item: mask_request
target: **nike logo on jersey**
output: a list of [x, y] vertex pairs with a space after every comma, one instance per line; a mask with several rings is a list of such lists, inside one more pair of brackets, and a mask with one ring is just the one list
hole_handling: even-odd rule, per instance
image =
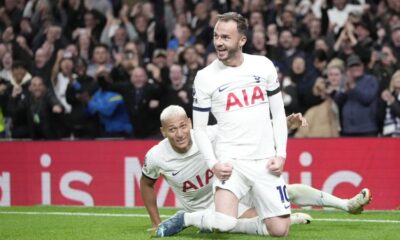
[[254, 82], [259, 83], [260, 83], [260, 79], [261, 77], [255, 75], [253, 76], [256, 81]]
[[227, 89], [229, 86], [228, 86], [221, 88], [220, 86], [219, 91], [220, 92], [221, 92]]
[[173, 172], [172, 175], [172, 176], [176, 176], [180, 171], [181, 173], [181, 170], [177, 172]]
[[285, 210], [286, 209], [290, 208], [290, 203], [289, 205], [285, 206], [287, 205], [284, 205]]
[[220, 92], [221, 92], [227, 89], [231, 83], [227, 83], [229, 84], [225, 84], [219, 87], [218, 90]]

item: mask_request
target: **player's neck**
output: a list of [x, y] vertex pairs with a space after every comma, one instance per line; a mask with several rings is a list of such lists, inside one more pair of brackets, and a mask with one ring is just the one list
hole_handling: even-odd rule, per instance
[[231, 67], [239, 67], [244, 61], [244, 56], [242, 52], [240, 51], [238, 51], [235, 56], [224, 61], [222, 61], [224, 65]]

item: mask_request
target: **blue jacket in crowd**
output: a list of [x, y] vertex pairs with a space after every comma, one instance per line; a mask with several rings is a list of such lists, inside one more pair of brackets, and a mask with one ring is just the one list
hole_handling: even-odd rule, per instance
[[354, 88], [345, 93], [341, 92], [337, 92], [334, 97], [335, 101], [342, 107], [341, 117], [342, 123], [342, 133], [347, 134], [355, 134], [376, 133], [378, 132], [377, 119], [377, 104], [378, 82], [376, 78], [372, 75], [365, 74], [355, 80], [356, 84]]
[[130, 134], [134, 131], [130, 121], [123, 99], [121, 95], [114, 92], [108, 91], [104, 91], [99, 89], [93, 96], [88, 105], [87, 109], [90, 115], [98, 114], [101, 122], [105, 129], [105, 133], [117, 133], [124, 132]]

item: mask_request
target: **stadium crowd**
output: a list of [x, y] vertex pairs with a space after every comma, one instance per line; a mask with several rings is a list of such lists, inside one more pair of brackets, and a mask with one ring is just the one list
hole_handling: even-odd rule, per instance
[[192, 84], [197, 72], [216, 58], [213, 45], [213, 28], [218, 14], [230, 11], [239, 12], [249, 20], [250, 27], [244, 52], [267, 56], [275, 64], [283, 92], [286, 113], [302, 112], [311, 125], [290, 134], [295, 137], [382, 136], [400, 136], [400, 2], [396, 0], [158, 0], [140, 1], [100, 0], [1, 0], [0, 7], [0, 138], [13, 139], [87, 139], [114, 137], [143, 139], [161, 138], [159, 114], [169, 104], [181, 105], [190, 116], [192, 109]]

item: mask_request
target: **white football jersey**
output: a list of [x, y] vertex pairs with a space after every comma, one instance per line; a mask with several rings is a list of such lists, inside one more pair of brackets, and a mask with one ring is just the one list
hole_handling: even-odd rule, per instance
[[219, 128], [215, 145], [215, 152], [216, 156], [220, 161], [225, 158], [234, 159], [262, 159], [276, 156], [272, 125], [270, 118], [269, 102], [268, 100], [267, 91], [275, 92], [279, 90], [279, 83], [276, 70], [272, 62], [267, 57], [244, 54], [244, 61], [239, 67], [230, 67], [225, 65], [217, 59], [208, 66], [197, 73], [194, 84], [194, 90], [193, 111], [207, 111], [211, 110], [217, 120]]
[[[213, 204], [213, 174], [205, 162], [194, 140], [193, 133], [192, 134], [192, 146], [188, 152], [182, 154], [175, 152], [167, 139], [162, 140], [160, 143], [150, 149], [146, 155], [144, 165], [141, 172], [146, 176], [152, 179], [158, 179], [162, 175], [172, 189], [186, 211], [192, 212], [207, 209]], [[208, 136], [211, 140], [216, 138], [215, 137], [217, 126], [209, 126], [207, 129]]]

